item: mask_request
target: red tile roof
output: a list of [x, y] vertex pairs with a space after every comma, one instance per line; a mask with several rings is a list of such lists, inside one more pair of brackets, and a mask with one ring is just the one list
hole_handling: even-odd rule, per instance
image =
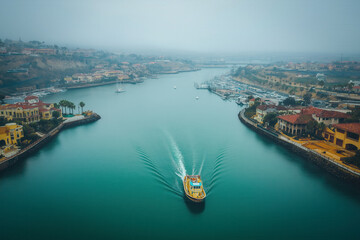
[[283, 120], [292, 124], [306, 124], [314, 119], [312, 117], [311, 115], [298, 114], [294, 114], [292, 115], [286, 115], [278, 116], [279, 119]]
[[277, 107], [274, 105], [260, 105], [256, 107], [258, 108], [256, 109], [259, 109], [263, 111], [271, 108], [274, 109]]
[[286, 107], [282, 106], [277, 106], [276, 109], [279, 110], [291, 110]]
[[310, 115], [319, 113], [324, 110], [317, 108], [310, 106], [312, 107], [305, 108], [301, 110], [301, 113], [304, 114], [310, 114]]
[[39, 99], [39, 97], [35, 96], [28, 96], [23, 100], [27, 101], [33, 99]]
[[12, 109], [16, 108], [29, 109], [40, 108], [38, 109], [47, 108], [51, 105], [50, 104], [40, 101], [35, 103], [24, 102], [20, 102], [13, 104], [8, 104], [0, 106], [0, 109], [4, 110], [5, 109]]
[[347, 114], [340, 112], [334, 111], [322, 110], [321, 112], [317, 113], [314, 114], [318, 117], [327, 118], [347, 118], [351, 117]]
[[346, 131], [349, 132], [355, 133], [360, 135], [360, 123], [341, 123], [343, 124], [338, 124], [332, 125], [336, 128], [338, 128]]
[[8, 104], [1, 106], [0, 105], [0, 109], [12, 109], [16, 108], [29, 109], [36, 108], [39, 106], [31, 105], [28, 103], [17, 103], [15, 104]]

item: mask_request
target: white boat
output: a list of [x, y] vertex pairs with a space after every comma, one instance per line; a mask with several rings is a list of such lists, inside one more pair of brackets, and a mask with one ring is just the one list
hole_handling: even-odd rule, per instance
[[116, 87], [116, 91], [114, 92], [119, 93], [125, 92], [125, 90], [123, 88], [119, 87], [118, 81], [117, 80]]
[[125, 92], [125, 90], [121, 88], [119, 88], [114, 92], [119, 93]]
[[174, 90], [175, 89], [178, 87], [174, 86]]
[[200, 97], [196, 96], [196, 100], [200, 99], [198, 98]]

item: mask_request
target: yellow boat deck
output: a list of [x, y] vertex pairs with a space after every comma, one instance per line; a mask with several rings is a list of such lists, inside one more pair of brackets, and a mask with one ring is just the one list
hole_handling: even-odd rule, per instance
[[189, 175], [184, 177], [184, 190], [186, 195], [194, 200], [203, 200], [206, 196], [205, 189], [204, 191], [203, 185], [201, 179], [199, 175], [193, 175], [189, 176]]

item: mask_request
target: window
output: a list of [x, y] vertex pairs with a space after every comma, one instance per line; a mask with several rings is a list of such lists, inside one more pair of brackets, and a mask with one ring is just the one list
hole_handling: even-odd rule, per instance
[[343, 140], [339, 139], [336, 139], [336, 145], [341, 146], [343, 145]]
[[344, 135], [345, 131], [341, 129], [337, 129], [336, 131], [340, 133], [343, 133]]
[[359, 135], [351, 132], [347, 132], [346, 136], [348, 136], [346, 137], [357, 141], [358, 139], [359, 141]]

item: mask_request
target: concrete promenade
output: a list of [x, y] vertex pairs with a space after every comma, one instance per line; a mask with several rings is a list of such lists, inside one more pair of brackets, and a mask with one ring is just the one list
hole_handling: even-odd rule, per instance
[[25, 148], [20, 150], [20, 151], [13, 155], [9, 157], [2, 159], [0, 163], [0, 171], [1, 171], [13, 165], [20, 160], [23, 159], [32, 153], [38, 150], [44, 145], [57, 135], [63, 129], [71, 127], [89, 123], [99, 120], [101, 118], [98, 114], [94, 113], [90, 116], [75, 119], [72, 121], [65, 121], [45, 135]]
[[[260, 125], [249, 119], [245, 115], [245, 109], [243, 109], [238, 116], [241, 122], [258, 133], [266, 136], [274, 140], [278, 143], [310, 160], [314, 162], [318, 165], [325, 167], [329, 172], [334, 173], [339, 176], [340, 174], [343, 179], [348, 177], [355, 181], [360, 184], [360, 172], [350, 167], [340, 163], [335, 160], [321, 154], [314, 150], [305, 147], [301, 144], [297, 143], [274, 131], [265, 128]], [[347, 176], [342, 175], [345, 173]]]

